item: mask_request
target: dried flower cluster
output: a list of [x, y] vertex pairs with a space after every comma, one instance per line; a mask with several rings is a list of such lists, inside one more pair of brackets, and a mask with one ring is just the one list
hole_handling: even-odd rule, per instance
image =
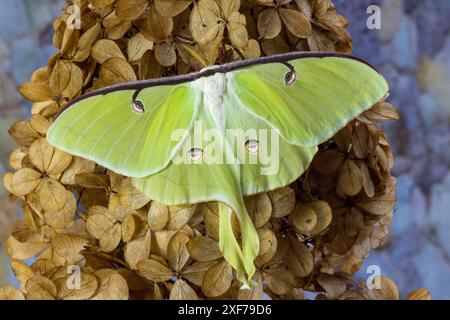
[[[366, 286], [351, 279], [371, 250], [379, 246], [387, 234], [395, 202], [395, 180], [390, 175], [393, 158], [387, 139], [377, 121], [397, 119], [397, 113], [389, 103], [380, 102], [322, 146], [310, 169], [293, 185], [271, 192], [247, 198], [246, 205], [260, 236], [260, 254], [256, 261], [258, 271], [255, 277], [258, 284], [253, 290], [240, 290], [231, 267], [223, 258], [218, 245], [218, 209], [216, 203], [169, 207], [152, 200], [132, 186], [130, 179], [120, 176], [89, 161], [71, 156], [50, 146], [44, 138], [53, 118], [67, 102], [85, 92], [118, 83], [188, 73], [209, 65], [291, 51], [335, 51], [347, 53], [351, 52], [351, 38], [345, 30], [348, 21], [338, 15], [330, 0], [71, 0], [65, 6], [76, 4], [81, 8], [81, 31], [70, 27], [68, 13], [55, 20], [53, 43], [60, 50], [49, 61], [48, 66], [35, 71], [31, 80], [20, 88], [22, 95], [33, 103], [31, 119], [14, 123], [9, 133], [20, 146], [11, 154], [10, 165], [16, 172], [5, 174], [4, 183], [12, 198], [20, 203], [24, 211], [24, 219], [18, 222], [7, 242], [7, 250], [12, 259], [12, 267], [21, 284], [19, 289], [0, 287], [0, 298], [21, 299], [176, 299], [219, 298], [261, 299], [264, 293], [275, 299], [303, 299], [305, 291], [319, 292], [318, 299], [398, 299], [398, 290], [390, 280], [382, 278], [383, 290], [368, 290]], [[74, 265], [81, 267], [81, 288], [70, 290], [68, 268]], [[422, 299], [429, 296], [425, 290], [411, 293], [411, 298]], [[21, 261], [36, 256], [35, 262], [30, 266]]]

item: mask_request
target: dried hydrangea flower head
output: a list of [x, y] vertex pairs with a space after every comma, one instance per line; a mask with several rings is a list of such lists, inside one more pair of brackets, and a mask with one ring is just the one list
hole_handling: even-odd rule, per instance
[[[10, 164], [14, 171], [5, 175], [3, 181], [11, 196], [24, 210], [24, 218], [17, 223], [7, 242], [7, 250], [12, 259], [12, 268], [20, 283], [20, 288], [0, 287], [0, 298], [15, 299], [170, 299], [224, 298], [259, 299], [265, 294], [276, 299], [304, 299], [303, 291], [321, 292], [320, 299], [352, 299], [399, 298], [393, 288], [370, 296], [366, 288], [351, 279], [371, 250], [381, 245], [387, 234], [395, 202], [395, 181], [390, 174], [393, 158], [387, 138], [377, 121], [397, 119], [397, 114], [390, 104], [381, 102], [349, 124], [334, 137], [322, 145], [311, 166], [300, 179], [288, 187], [246, 198], [245, 204], [260, 238], [260, 251], [256, 261], [256, 287], [252, 290], [241, 290], [230, 266], [219, 251], [219, 220], [217, 203], [205, 203], [189, 206], [166, 206], [151, 199], [133, 186], [130, 179], [116, 174], [94, 163], [59, 151], [46, 142], [46, 133], [56, 115], [70, 101], [86, 92], [119, 83], [190, 73], [214, 64], [292, 51], [328, 51], [346, 53], [351, 52], [351, 38], [345, 29], [347, 23], [329, 0], [306, 1], [226, 0], [173, 1], [161, 0], [80, 0], [81, 29], [68, 28], [69, 12], [54, 20], [53, 44], [59, 51], [49, 59], [48, 66], [36, 70], [30, 81], [21, 86], [20, 93], [32, 103], [31, 118], [13, 124], [9, 132], [19, 146], [11, 155]], [[78, 266], [81, 273], [81, 291], [67, 285], [71, 278], [67, 271], [68, 266]], [[415, 292], [410, 298], [426, 298], [426, 292]], [[31, 267], [22, 261], [37, 257]], [[238, 233], [238, 224], [235, 220], [232, 227]], [[66, 7], [73, 5], [73, 1], [67, 1]]]

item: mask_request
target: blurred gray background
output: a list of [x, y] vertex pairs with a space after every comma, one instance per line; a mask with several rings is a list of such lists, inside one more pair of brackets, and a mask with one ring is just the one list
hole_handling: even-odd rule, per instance
[[[398, 203], [390, 237], [384, 247], [372, 253], [359, 273], [362, 279], [367, 277], [365, 271], [368, 265], [379, 265], [383, 274], [396, 280], [403, 297], [410, 291], [420, 287], [428, 288], [435, 299], [450, 299], [450, 84], [450, 1], [446, 0], [334, 0], [339, 13], [348, 18], [354, 42], [354, 54], [370, 61], [385, 74], [391, 85], [391, 102], [398, 106], [402, 120], [386, 126], [396, 155], [395, 174], [398, 179]], [[0, 0], [0, 177], [9, 170], [7, 157], [14, 144], [8, 138], [7, 130], [11, 123], [27, 115], [28, 108], [17, 93], [17, 85], [28, 80], [35, 69], [46, 64], [53, 51], [51, 44], [52, 20], [61, 13], [63, 0]], [[0, 185], [0, 243], [5, 239], [16, 212], [14, 204], [8, 204], [6, 190]], [[371, 5], [379, 5], [381, 9], [382, 29], [370, 30], [366, 27], [367, 9]], [[0, 244], [0, 283], [14, 283], [8, 267], [7, 259]]]

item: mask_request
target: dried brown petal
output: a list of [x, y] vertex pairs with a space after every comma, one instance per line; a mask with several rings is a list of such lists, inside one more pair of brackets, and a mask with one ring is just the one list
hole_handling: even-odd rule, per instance
[[[120, 21], [119, 23], [107, 28], [106, 31], [106, 37], [111, 40], [117, 40], [121, 39], [124, 35], [132, 26], [132, 21], [126, 20], [124, 21]], [[105, 18], [104, 23], [104, 25], [106, 20]]]
[[108, 187], [109, 185], [109, 178], [107, 174], [96, 172], [92, 173], [88, 172], [84, 173], [85, 172], [82, 172], [75, 175], [75, 179], [74, 179], [76, 184], [82, 187], [92, 189], [103, 189]]
[[293, 210], [295, 206], [295, 191], [288, 187], [283, 188], [268, 193], [272, 203], [272, 217], [276, 218], [280, 218], [289, 215]]
[[224, 16], [225, 17], [229, 17], [235, 12], [239, 11], [241, 4], [241, 0], [219, 0], [217, 1]]
[[66, 191], [64, 187], [60, 182], [50, 178], [45, 178], [37, 188], [36, 191], [39, 198], [39, 202], [42, 208], [46, 211], [51, 213], [61, 211], [66, 204], [68, 199]]
[[116, 42], [111, 40], [105, 39], [101, 39], [94, 44], [92, 48], [92, 56], [98, 63], [103, 64], [110, 58], [120, 58], [125, 60], [125, 57]]
[[206, 262], [198, 262], [191, 264], [184, 269], [181, 274], [183, 278], [194, 284], [199, 287], [202, 285], [204, 276], [207, 270], [211, 267], [217, 262], [215, 261], [210, 261]]
[[314, 265], [314, 261], [313, 256], [309, 248], [297, 240], [290, 239], [290, 248], [288, 253], [286, 257], [286, 261], [289, 269], [294, 275], [301, 278], [305, 277], [309, 275], [313, 269]]
[[154, 4], [157, 12], [161, 15], [165, 17], [173, 17], [177, 16], [182, 12], [187, 9], [187, 7], [194, 1], [192, 0], [154, 0]]
[[100, 79], [107, 85], [111, 85], [135, 81], [138, 80], [133, 69], [129, 63], [125, 59], [114, 57], [110, 58], [103, 63], [100, 69]]
[[89, 299], [94, 295], [97, 290], [99, 285], [98, 281], [96, 277], [92, 275], [84, 273], [81, 273], [80, 282], [80, 288], [76, 288], [70, 289], [67, 284], [69, 279], [61, 278], [55, 281], [58, 289], [57, 298], [60, 300], [85, 300]]
[[363, 177], [361, 171], [354, 161], [347, 159], [344, 163], [340, 171], [337, 189], [342, 192], [346, 195], [350, 196], [354, 196], [358, 194], [362, 190], [363, 184]]
[[186, 225], [190, 219], [193, 215], [196, 209], [195, 205], [191, 206], [173, 206], [169, 207], [169, 221], [165, 228], [168, 230], [173, 230], [173, 231], [182, 229], [184, 225]]
[[42, 135], [45, 135], [48, 130], [50, 126], [50, 121], [41, 115], [40, 115], [37, 114], [32, 116], [29, 122], [30, 126], [37, 132]]
[[126, 20], [133, 20], [139, 17], [144, 13], [150, 3], [146, 0], [117, 0], [116, 5], [116, 14], [119, 19]]
[[32, 264], [31, 269], [32, 272], [38, 274], [43, 275], [48, 273], [56, 267], [54, 263], [51, 261], [47, 259], [39, 259]]
[[125, 268], [120, 268], [116, 270], [126, 281], [128, 287], [130, 291], [142, 291], [148, 289], [148, 285], [145, 280], [145, 279], [138, 275], [135, 271]]
[[399, 115], [395, 107], [393, 106], [389, 103], [385, 102], [382, 102], [375, 105], [363, 115], [367, 117], [373, 121], [376, 120], [399, 120]]
[[108, 213], [106, 208], [99, 206], [92, 206], [89, 210], [89, 215], [86, 222], [86, 229], [90, 235], [97, 239], [101, 237], [104, 232], [112, 227], [114, 223], [111, 219]]
[[163, 257], [167, 257], [167, 250], [168, 244], [171, 238], [176, 232], [177, 231], [171, 231], [164, 230], [153, 233], [152, 242], [152, 248], [151, 250], [153, 254], [155, 254], [159, 255]]
[[261, 55], [261, 49], [259, 44], [258, 41], [254, 40], [255, 39], [250, 39], [248, 42], [246, 47], [241, 49], [239, 49], [240, 53], [244, 56], [245, 59], [255, 59], [260, 57]]
[[276, 9], [265, 9], [259, 16], [258, 21], [258, 31], [261, 37], [268, 39], [272, 39], [276, 37], [280, 34], [282, 27], [281, 19]]
[[163, 43], [156, 46], [155, 52], [155, 56], [157, 60], [161, 65], [165, 67], [169, 67], [177, 63], [177, 56], [175, 43], [172, 41], [167, 41]]
[[68, 234], [57, 234], [52, 240], [52, 247], [55, 253], [64, 258], [68, 264], [74, 264], [84, 258], [79, 252], [83, 250], [87, 243], [87, 240], [82, 237], [76, 235]]
[[95, 163], [91, 161], [84, 159], [76, 157], [75, 157], [69, 166], [64, 172], [60, 178], [60, 182], [66, 185], [71, 185], [76, 184], [76, 180], [75, 177], [80, 174], [87, 173], [92, 173], [95, 169]]
[[132, 240], [136, 232], [140, 229], [141, 219], [139, 215], [130, 213], [125, 216], [122, 222], [122, 226], [121, 230], [122, 234], [122, 239], [124, 242], [128, 242]]
[[160, 262], [153, 259], [147, 259], [140, 262], [137, 266], [139, 273], [144, 277], [149, 280], [156, 282], [162, 282], [170, 280], [172, 277], [172, 271], [166, 266]]
[[267, 228], [261, 228], [257, 230], [259, 238], [260, 244], [260, 248], [258, 256], [255, 260], [255, 265], [262, 265], [270, 261], [274, 256], [277, 250], [277, 239], [275, 233], [271, 229], [266, 227]]
[[42, 138], [35, 141], [30, 147], [29, 153], [30, 161], [34, 166], [42, 172], [46, 172], [50, 164], [53, 154], [54, 148], [49, 144], [45, 138]]
[[222, 254], [219, 248], [218, 242], [214, 240], [201, 236], [199, 236], [190, 240], [187, 244], [187, 248], [191, 257], [195, 260], [203, 262], [216, 260], [222, 257]]
[[429, 291], [426, 289], [422, 288], [414, 291], [407, 295], [406, 300], [431, 300], [431, 295]]
[[170, 265], [172, 269], [178, 273], [183, 269], [189, 259], [189, 253], [186, 247], [186, 245], [190, 239], [185, 233], [181, 232], [177, 232], [177, 233], [173, 235], [169, 242], [167, 250], [167, 257]]
[[286, 53], [290, 51], [290, 49], [289, 45], [284, 39], [284, 38], [279, 35], [278, 36], [272, 39], [263, 39], [261, 45], [261, 50], [267, 55], [272, 55]]
[[384, 276], [381, 276], [380, 283], [381, 284], [381, 288], [376, 291], [380, 291], [380, 293], [385, 300], [399, 300], [399, 294], [398, 289], [395, 283], [390, 279]]
[[311, 23], [309, 21], [302, 12], [296, 10], [290, 9], [280, 8], [279, 11], [280, 16], [286, 26], [292, 34], [299, 38], [307, 38], [311, 35], [312, 31]]
[[93, 275], [98, 278], [98, 290], [91, 300], [128, 300], [129, 296], [128, 284], [124, 277], [121, 276], [117, 271], [109, 269], [100, 269], [95, 271]]
[[290, 221], [300, 233], [305, 234], [310, 234], [317, 224], [318, 219], [316, 214], [314, 210], [307, 206], [301, 203], [297, 203], [297, 204], [292, 214], [289, 215]]
[[69, 61], [63, 60], [59, 60], [56, 64], [52, 72], [50, 79], [49, 85], [55, 96], [60, 97], [65, 97], [71, 99], [77, 96], [80, 92], [82, 88], [83, 84], [83, 72], [78, 66], [73, 63]]
[[73, 222], [77, 207], [77, 202], [73, 193], [67, 190], [67, 200], [65, 205], [61, 211], [55, 212], [45, 212], [44, 216], [46, 224], [55, 228], [60, 228], [69, 227]]
[[184, 280], [180, 279], [178, 279], [175, 283], [171, 291], [169, 299], [172, 300], [198, 300], [198, 297], [194, 289], [191, 288]]
[[9, 172], [3, 176], [3, 184], [7, 191], [11, 193], [14, 193], [11, 187], [12, 181], [14, 174]]
[[244, 15], [236, 11], [229, 16], [227, 20], [228, 21], [227, 26], [228, 36], [232, 45], [237, 48], [243, 49], [243, 48], [247, 47], [249, 38], [248, 33], [246, 27], [246, 19]]
[[208, 269], [205, 274], [202, 285], [202, 290], [205, 295], [209, 297], [217, 297], [223, 295], [231, 287], [232, 279], [232, 269], [230, 265], [224, 260], [218, 262]]
[[317, 222], [315, 226], [311, 232], [311, 234], [316, 235], [318, 234], [327, 228], [330, 224], [332, 220], [333, 215], [332, 210], [328, 203], [324, 201], [315, 201], [307, 204], [307, 206], [314, 210], [315, 213], [317, 217]]
[[380, 196], [377, 196], [373, 198], [362, 199], [358, 201], [357, 206], [367, 211], [372, 214], [377, 215], [384, 215], [392, 211], [396, 204], [396, 199], [395, 192], [388, 192]]
[[368, 197], [373, 197], [375, 194], [375, 188], [374, 183], [371, 177], [367, 164], [363, 162], [363, 163], [360, 164], [360, 167], [363, 179], [363, 187], [365, 192]]
[[62, 173], [70, 164], [72, 160], [72, 156], [58, 149], [56, 149], [49, 144], [45, 138], [42, 138], [37, 140], [30, 146], [29, 153], [30, 162], [37, 168], [42, 172], [46, 172], [50, 175], [57, 175]]
[[27, 152], [21, 148], [17, 148], [11, 153], [9, 159], [9, 163], [10, 167], [16, 170], [18, 170], [22, 169], [22, 162], [27, 155]]
[[262, 281], [262, 277], [261, 273], [257, 272], [253, 277], [252, 280], [256, 282], [256, 285], [254, 286], [250, 289], [243, 289], [239, 290], [238, 295], [238, 299], [241, 300], [263, 300], [264, 298], [264, 289]]
[[219, 240], [219, 219], [218, 208], [217, 204], [203, 204], [205, 205], [201, 205], [201, 210], [203, 217], [204, 222], [206, 231], [209, 236], [210, 237], [215, 240]]
[[55, 300], [57, 293], [57, 289], [54, 283], [50, 280], [40, 275], [37, 275], [30, 278], [26, 283], [27, 299], [30, 300]]
[[151, 246], [151, 236], [149, 231], [145, 235], [132, 241], [127, 243], [124, 250], [124, 256], [125, 260], [128, 264], [131, 269], [135, 269], [138, 267], [138, 263], [148, 258], [150, 254]]
[[33, 257], [46, 248], [50, 246], [48, 243], [40, 241], [32, 241], [24, 242], [18, 241], [12, 234], [8, 239], [6, 243], [6, 249], [8, 253], [13, 259], [24, 260], [28, 259]]
[[152, 6], [149, 13], [148, 18], [144, 19], [140, 24], [139, 29], [146, 38], [153, 42], [160, 42], [166, 40], [173, 31], [173, 22], [172, 18], [164, 17], [159, 14], [156, 10], [154, 6]]
[[344, 160], [344, 153], [338, 151], [334, 149], [332, 149], [318, 154], [312, 162], [313, 168], [322, 174], [329, 175], [337, 171], [338, 168], [343, 164]]
[[22, 84], [19, 90], [22, 96], [26, 99], [33, 102], [41, 102], [53, 100], [54, 96], [48, 84], [43, 82], [30, 82]]
[[23, 196], [28, 194], [34, 190], [41, 182], [41, 173], [29, 168], [24, 168], [16, 172], [12, 177], [10, 187], [14, 194], [18, 196]]
[[152, 201], [151, 205], [148, 212], [148, 223], [150, 230], [155, 231], [159, 231], [163, 230], [166, 226], [169, 220], [169, 208], [166, 206], [156, 201]]
[[10, 285], [3, 285], [5, 286], [0, 286], [0, 300], [25, 300], [25, 298], [23, 294], [17, 289]]
[[220, 21], [220, 8], [214, 0], [202, 0], [194, 4], [194, 7], [191, 13], [190, 22], [189, 28], [194, 39], [201, 45], [203, 45], [213, 41], [219, 37], [224, 29], [224, 25]]
[[32, 277], [36, 274], [35, 273], [28, 265], [21, 261], [20, 260], [12, 259], [11, 264], [11, 268], [16, 278], [20, 283], [20, 290], [24, 292], [26, 282]]
[[259, 228], [265, 225], [269, 220], [272, 215], [272, 204], [269, 197], [266, 192], [261, 194], [245, 198], [245, 203], [247, 211], [253, 222], [256, 228]]
[[139, 209], [146, 205], [151, 200], [148, 196], [140, 190], [133, 186], [130, 178], [123, 180], [118, 189], [118, 198], [121, 204], [126, 207], [132, 209]]
[[322, 274], [318, 277], [317, 281], [325, 290], [327, 292], [328, 298], [332, 299], [336, 299], [337, 298], [345, 292], [347, 288], [345, 281], [335, 276], [334, 276], [327, 274]]
[[276, 294], [281, 295], [287, 294], [295, 285], [295, 278], [290, 271], [283, 267], [277, 267], [279, 268], [274, 268], [266, 270], [263, 274], [271, 291], [272, 291]]
[[116, 249], [119, 244], [120, 244], [121, 238], [121, 224], [119, 223], [115, 223], [112, 227], [107, 230], [101, 235], [99, 239], [99, 243], [100, 249], [104, 252], [111, 252]]
[[14, 123], [9, 130], [9, 134], [14, 140], [14, 141], [20, 145], [25, 146], [29, 146], [37, 139], [41, 137], [39, 133], [35, 130], [32, 127], [29, 121], [19, 121], [15, 123]]
[[128, 60], [131, 62], [139, 61], [148, 50], [152, 50], [154, 46], [153, 42], [144, 37], [143, 33], [138, 33], [135, 35], [129, 40], [127, 50]]
[[97, 38], [98, 38], [101, 31], [101, 24], [98, 20], [94, 25], [85, 32], [83, 34], [79, 39], [77, 44], [76, 53], [72, 60], [76, 62], [80, 62], [85, 61], [89, 57], [91, 53], [92, 47]]

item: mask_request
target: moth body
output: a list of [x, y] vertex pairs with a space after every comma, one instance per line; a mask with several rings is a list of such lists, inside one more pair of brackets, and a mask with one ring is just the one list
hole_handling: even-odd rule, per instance
[[212, 76], [196, 80], [198, 88], [202, 91], [203, 95], [203, 106], [208, 109], [209, 113], [216, 123], [221, 129], [225, 129], [226, 115], [226, 111], [224, 105], [224, 97], [227, 91], [227, 78], [226, 74], [222, 73], [217, 73]]

